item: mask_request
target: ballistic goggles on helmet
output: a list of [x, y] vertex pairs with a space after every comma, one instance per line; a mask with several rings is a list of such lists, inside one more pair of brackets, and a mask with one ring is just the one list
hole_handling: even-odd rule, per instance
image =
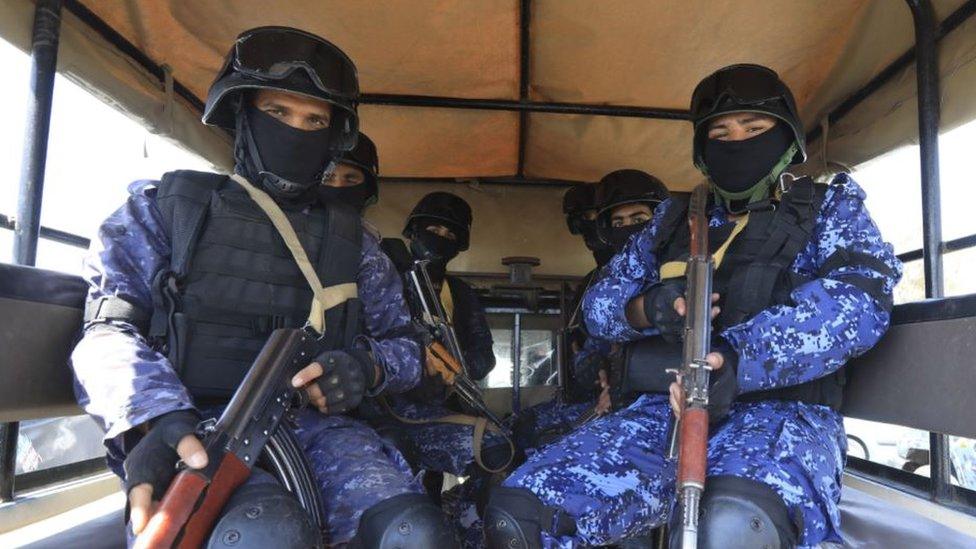
[[741, 64], [724, 68], [712, 74], [699, 83], [693, 93], [690, 109], [692, 120], [698, 122], [713, 115], [718, 108], [728, 102], [745, 107], [753, 106], [776, 100], [780, 100], [792, 102], [787, 89], [775, 71], [759, 65]]
[[341, 99], [355, 100], [359, 95], [357, 71], [351, 59], [335, 45], [319, 37], [297, 29], [282, 27], [262, 27], [250, 30], [236, 40], [231, 61], [235, 70], [247, 76], [262, 80], [280, 80], [286, 78], [294, 71], [300, 69], [304, 70], [317, 88], [323, 92]]

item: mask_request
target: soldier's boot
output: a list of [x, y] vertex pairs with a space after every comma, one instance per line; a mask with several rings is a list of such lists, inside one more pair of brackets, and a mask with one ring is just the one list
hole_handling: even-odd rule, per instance
[[296, 498], [275, 481], [246, 484], [236, 490], [223, 509], [206, 545], [207, 549], [252, 549], [272, 547], [287, 549], [322, 547], [322, 534]]
[[488, 549], [538, 549], [542, 547], [542, 532], [546, 531], [555, 536], [571, 535], [576, 532], [575, 520], [560, 509], [545, 505], [533, 492], [523, 488], [496, 487], [492, 491], [484, 516], [485, 537]]
[[356, 535], [349, 545], [349, 549], [385, 549], [389, 548], [410, 549], [450, 549], [459, 547], [454, 535], [454, 531], [439, 508], [424, 494], [401, 494], [379, 502], [366, 510], [360, 519]]
[[[698, 547], [705, 549], [774, 549], [795, 547], [798, 539], [798, 526], [790, 516], [789, 510], [779, 495], [767, 485], [752, 480], [726, 475], [708, 477], [700, 508]], [[672, 516], [670, 526], [670, 548], [681, 548], [681, 515], [679, 507]]]

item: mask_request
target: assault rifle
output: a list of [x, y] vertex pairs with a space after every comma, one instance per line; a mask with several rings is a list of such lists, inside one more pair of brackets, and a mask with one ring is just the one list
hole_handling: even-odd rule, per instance
[[442, 307], [427, 269], [428, 260], [416, 260], [407, 273], [420, 307], [421, 320], [427, 329], [432, 339], [429, 348], [433, 355], [444, 363], [453, 376], [453, 381], [447, 380], [461, 400], [480, 415], [486, 418], [507, 436], [509, 430], [494, 413], [487, 407], [480, 389], [470, 377], [460, 345], [453, 327], [447, 321]]
[[[146, 528], [136, 539], [135, 547], [141, 549], [200, 547], [207, 541], [217, 517], [235, 489], [245, 482], [266, 444], [274, 445], [279, 424], [302, 397], [301, 389], [292, 388], [291, 379], [301, 369], [308, 365], [319, 350], [320, 340], [312, 329], [277, 329], [271, 335], [219, 419], [204, 427], [203, 442], [209, 457], [208, 466], [201, 470], [185, 468], [175, 477]], [[311, 505], [303, 501], [303, 505], [315, 515], [320, 511], [316, 498]]]
[[672, 424], [668, 452], [672, 459], [677, 455], [677, 487], [682, 506], [682, 548], [689, 549], [697, 548], [699, 505], [704, 489], [707, 459], [709, 383], [710, 367], [705, 361], [711, 341], [711, 306], [713, 262], [708, 243], [708, 230], [707, 203], [709, 192], [707, 184], [703, 182], [692, 192], [688, 214], [690, 234], [689, 253], [686, 270], [686, 312], [683, 339], [683, 358], [681, 368], [668, 371], [678, 375], [685, 394], [684, 409], [680, 418]]

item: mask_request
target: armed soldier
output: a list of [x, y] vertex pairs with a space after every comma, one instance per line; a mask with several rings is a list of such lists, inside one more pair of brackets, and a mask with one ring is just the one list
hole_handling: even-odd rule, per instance
[[[804, 132], [790, 91], [772, 70], [756, 65], [734, 65], [717, 71], [699, 84], [692, 97], [694, 163], [707, 175], [714, 194], [709, 241], [727, 248], [714, 251], [720, 311], [714, 323], [716, 338], [707, 359], [713, 371], [710, 393], [711, 438], [698, 544], [704, 547], [786, 547], [841, 540], [838, 505], [846, 441], [839, 409], [844, 362], [870, 349], [888, 328], [893, 290], [902, 268], [865, 209], [863, 191], [846, 173], [835, 176], [829, 185], [815, 185], [810, 178], [793, 178], [784, 170], [805, 160]], [[632, 405], [584, 428], [548, 448], [514, 473], [492, 497], [487, 509], [486, 533], [490, 546], [600, 545], [643, 534], [666, 522], [674, 506], [674, 463], [665, 458], [670, 415], [668, 381], [643, 393]], [[683, 287], [666, 279], [679, 278], [690, 235], [684, 224], [686, 205], [670, 199], [658, 206], [653, 220], [608, 264], [607, 273], [584, 297], [585, 322], [592, 335], [617, 342], [660, 337], [673, 342], [683, 321]], [[678, 366], [665, 357], [638, 366], [662, 369]], [[675, 390], [674, 399], [679, 410], [684, 396]]]
[[319, 197], [325, 203], [336, 201], [346, 203], [361, 214], [369, 206], [377, 202], [379, 195], [378, 181], [379, 169], [377, 149], [372, 140], [365, 134], [360, 131], [357, 143], [352, 150], [340, 153], [331, 163], [319, 188]]
[[[472, 287], [462, 280], [446, 274], [447, 264], [461, 252], [469, 248], [472, 219], [471, 207], [461, 198], [448, 192], [433, 192], [423, 197], [409, 215], [402, 233], [409, 241], [409, 256], [395, 261], [403, 271], [413, 268], [413, 261], [425, 261], [434, 296], [424, 292], [423, 300], [437, 300], [447, 323], [453, 325], [470, 380], [477, 381], [483, 379], [495, 365], [492, 337], [484, 309]], [[458, 407], [453, 400], [447, 401], [449, 388], [454, 382], [450, 369], [429, 347], [425, 353], [425, 371], [420, 387], [409, 393], [387, 399], [388, 408], [386, 417], [378, 422], [386, 427], [417, 469], [463, 476], [476, 472], [475, 463], [486, 469], [502, 468], [511, 456], [511, 450], [503, 438], [489, 432], [482, 437], [477, 434], [472, 423], [476, 418], [461, 419], [458, 412], [472, 412]], [[416, 307], [414, 313], [419, 322], [423, 322], [417, 287], [409, 290]], [[399, 255], [389, 248], [391, 242], [386, 241], [384, 245], [392, 256]], [[439, 494], [439, 485], [433, 490]]]
[[534, 448], [609, 410], [608, 374], [610, 343], [590, 336], [582, 325], [582, 299], [585, 292], [600, 275], [601, 269], [612, 256], [622, 250], [628, 239], [652, 218], [655, 207], [670, 196], [665, 185], [656, 178], [640, 170], [624, 169], [609, 173], [596, 184], [579, 185], [570, 189], [564, 196], [563, 208], [567, 216], [567, 224], [572, 234], [580, 234], [597, 261], [597, 266], [586, 275], [572, 304], [566, 334], [572, 340], [571, 373], [563, 397], [526, 409], [521, 416], [520, 444], [527, 449]]
[[[72, 354], [79, 403], [105, 428], [109, 463], [124, 480], [129, 499], [131, 533], [138, 534], [174, 475], [177, 459], [198, 470], [209, 460], [195, 433], [201, 418], [215, 416], [239, 383], [273, 328], [301, 326], [309, 316], [313, 292], [292, 254], [305, 255], [323, 287], [344, 293], [339, 305], [324, 308], [323, 352], [292, 379], [295, 387], [305, 387], [312, 406], [297, 414], [295, 432], [313, 469], [325, 508], [325, 544], [356, 543], [372, 547], [384, 538], [412, 548], [453, 544], [450, 529], [411, 474], [405, 459], [363, 422], [341, 414], [356, 407], [364, 396], [404, 392], [416, 386], [420, 376], [419, 352], [398, 275], [354, 210], [318, 191], [325, 172], [335, 156], [354, 147], [358, 132], [356, 69], [351, 60], [330, 42], [296, 29], [264, 26], [239, 35], [208, 95], [203, 121], [235, 132], [234, 176], [184, 171], [166, 173], [160, 181], [139, 181], [130, 186], [130, 199], [103, 223], [86, 267], [90, 290], [84, 337]], [[242, 546], [317, 547], [323, 540], [296, 502], [269, 475], [256, 470], [225, 508], [212, 540], [234, 529]], [[271, 221], [288, 224], [298, 237], [290, 240]], [[256, 518], [240, 511], [256, 506], [266, 510]]]

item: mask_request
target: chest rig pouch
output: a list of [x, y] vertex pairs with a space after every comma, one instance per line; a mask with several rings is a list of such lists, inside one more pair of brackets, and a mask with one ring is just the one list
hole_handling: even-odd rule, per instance
[[[815, 184], [810, 178], [805, 177], [796, 180], [779, 201], [769, 201], [751, 209], [747, 225], [737, 234], [733, 234], [733, 222], [710, 228], [709, 241], [713, 254], [728, 238], [732, 238], [713, 277], [714, 291], [720, 294], [721, 313], [713, 322], [716, 332], [746, 321], [768, 307], [789, 303], [791, 291], [812, 279], [797, 274], [790, 268], [799, 253], [809, 243], [827, 187]], [[659, 337], [650, 337], [628, 345], [624, 351], [622, 381], [623, 391], [666, 393], [673, 377], [664, 370], [678, 367], [682, 358], [682, 344], [669, 344]], [[740, 395], [738, 401], [753, 401], [775, 399], [826, 405], [836, 409], [840, 407], [845, 376], [842, 368], [831, 375], [800, 385]], [[687, 260], [689, 236], [687, 224], [687, 205], [679, 202], [662, 221], [658, 252], [661, 264]]]
[[[165, 353], [196, 401], [221, 401], [232, 395], [270, 334], [275, 328], [303, 326], [308, 318], [314, 293], [283, 238], [267, 215], [238, 183], [223, 175], [191, 171], [177, 171], [164, 174], [157, 193], [157, 201], [172, 248], [170, 266], [157, 274], [153, 286], [154, 309], [148, 334], [156, 347]], [[323, 287], [356, 283], [361, 258], [362, 230], [358, 213], [342, 205], [332, 204], [326, 207], [316, 206], [302, 212], [284, 212]], [[361, 329], [361, 301], [355, 297], [325, 311], [322, 350], [348, 348]]]

